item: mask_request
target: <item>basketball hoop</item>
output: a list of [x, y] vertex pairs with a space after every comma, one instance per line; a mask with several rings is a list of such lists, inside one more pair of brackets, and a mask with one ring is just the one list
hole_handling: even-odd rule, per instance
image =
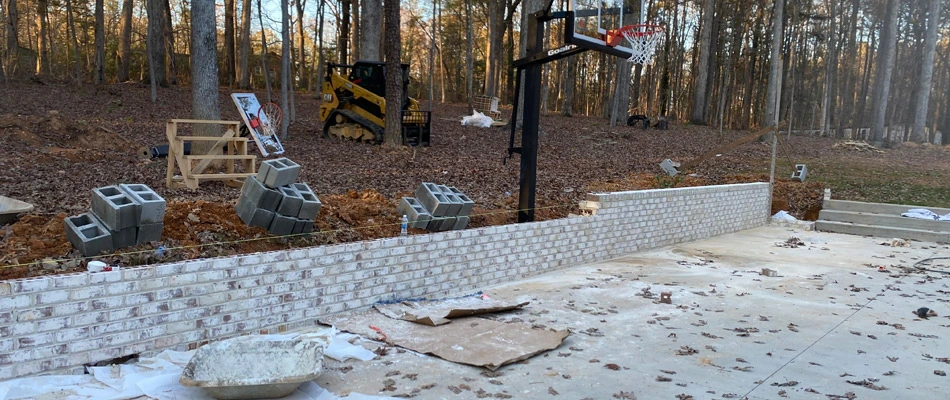
[[260, 126], [258, 129], [259, 135], [263, 138], [271, 138], [275, 136], [277, 131], [280, 127], [282, 112], [280, 108], [277, 104], [271, 102], [263, 104], [258, 111], [258, 118], [260, 118]]
[[655, 50], [663, 38], [664, 29], [662, 26], [653, 24], [636, 24], [625, 26], [613, 31], [608, 31], [608, 44], [613, 39], [615, 43], [619, 42], [619, 36], [626, 38], [632, 54], [628, 61], [633, 63], [645, 65], [652, 65], [655, 55]]

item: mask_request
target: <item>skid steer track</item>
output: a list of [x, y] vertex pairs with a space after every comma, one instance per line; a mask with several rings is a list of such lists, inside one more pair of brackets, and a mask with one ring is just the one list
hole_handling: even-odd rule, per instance
[[[354, 112], [349, 110], [338, 109], [333, 111], [326, 120], [323, 131], [324, 138], [332, 136], [377, 144], [382, 143], [384, 133], [383, 128]], [[372, 138], [365, 135], [356, 134], [357, 129], [354, 126], [346, 127], [347, 124], [353, 124], [358, 125], [372, 134]], [[343, 118], [345, 121], [337, 122], [338, 118]]]

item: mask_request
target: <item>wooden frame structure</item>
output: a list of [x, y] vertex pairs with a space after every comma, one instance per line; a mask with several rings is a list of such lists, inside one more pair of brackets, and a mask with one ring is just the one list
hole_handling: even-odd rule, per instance
[[[197, 189], [200, 181], [217, 180], [225, 181], [226, 184], [239, 186], [243, 183], [242, 179], [256, 173], [256, 155], [247, 155], [248, 138], [237, 136], [242, 122], [235, 121], [202, 120], [184, 119], [169, 119], [166, 124], [166, 133], [169, 144], [168, 161], [166, 176], [166, 187], [171, 188], [186, 187], [193, 190]], [[205, 124], [224, 125], [228, 129], [222, 137], [207, 136], [178, 136], [178, 124]], [[185, 142], [214, 142], [212, 148], [227, 147], [227, 154], [195, 155], [184, 155]], [[215, 160], [223, 160], [227, 161], [225, 173], [204, 173], [205, 169]], [[242, 162], [244, 172], [235, 172], [235, 162]], [[176, 164], [181, 176], [175, 176]]]

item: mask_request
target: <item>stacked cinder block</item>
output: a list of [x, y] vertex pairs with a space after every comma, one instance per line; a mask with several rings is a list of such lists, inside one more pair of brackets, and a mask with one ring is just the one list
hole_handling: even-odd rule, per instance
[[400, 200], [397, 210], [401, 215], [406, 215], [409, 220], [409, 226], [434, 232], [465, 229], [469, 221], [474, 202], [457, 188], [426, 182], [420, 185], [415, 192], [416, 198], [405, 197]]
[[66, 236], [76, 249], [87, 257], [134, 245], [161, 240], [166, 203], [164, 199], [147, 186], [142, 184], [122, 184], [92, 189], [91, 212], [69, 217], [64, 220]]
[[286, 235], [312, 232], [314, 220], [322, 204], [307, 184], [295, 182], [299, 174], [300, 166], [287, 158], [279, 158], [263, 162], [256, 176], [250, 176], [245, 180], [238, 203], [235, 209], [238, 215], [247, 225], [261, 227], [276, 235]]

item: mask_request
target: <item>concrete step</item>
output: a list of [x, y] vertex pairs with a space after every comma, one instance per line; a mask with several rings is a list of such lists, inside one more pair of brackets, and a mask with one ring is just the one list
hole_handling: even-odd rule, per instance
[[903, 217], [891, 214], [879, 214], [849, 211], [830, 210], [824, 209], [820, 211], [819, 218], [820, 221], [838, 222], [844, 222], [865, 225], [913, 229], [936, 232], [941, 232], [945, 233], [950, 232], [950, 221], [940, 221]]
[[843, 222], [824, 221], [820, 220], [815, 222], [815, 230], [829, 232], [878, 237], [887, 238], [895, 238], [910, 239], [931, 242], [940, 242], [945, 243], [950, 242], [950, 233], [946, 232], [937, 232], [914, 229], [879, 226], [859, 224]]
[[880, 214], [887, 214], [899, 216], [908, 210], [914, 208], [923, 208], [928, 209], [937, 214], [943, 215], [950, 213], [950, 209], [922, 206], [875, 203], [860, 202], [841, 200], [824, 200], [822, 210], [829, 210], [858, 212]]

